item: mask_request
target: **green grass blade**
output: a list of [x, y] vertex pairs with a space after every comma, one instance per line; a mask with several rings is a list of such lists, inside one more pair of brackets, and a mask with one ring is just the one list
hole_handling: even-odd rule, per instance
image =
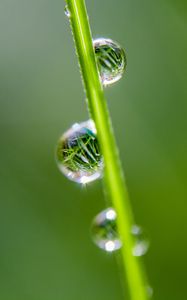
[[122, 260], [128, 283], [130, 296], [132, 300], [148, 300], [147, 287], [144, 271], [141, 264], [140, 259], [132, 255], [132, 249], [134, 244], [134, 240], [131, 233], [131, 229], [134, 222], [133, 216], [130, 204], [126, 185], [123, 174], [116, 144], [112, 128], [109, 114], [106, 102], [104, 97], [103, 88], [100, 82], [92, 43], [92, 39], [87, 12], [84, 0], [66, 0], [70, 16], [70, 21], [81, 71], [91, 117], [94, 121], [96, 126], [99, 141], [105, 164], [104, 176], [107, 193], [117, 213], [117, 224], [120, 237], [124, 246], [121, 249]]

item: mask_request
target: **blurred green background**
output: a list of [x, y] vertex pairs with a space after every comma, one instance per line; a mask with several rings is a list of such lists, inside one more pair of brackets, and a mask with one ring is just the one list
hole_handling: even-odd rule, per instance
[[[58, 137], [75, 122], [86, 120], [88, 116], [71, 34], [68, 21], [64, 14], [64, 0], [51, 1], [47, 0], [1, 0], [0, 5], [0, 201], [0, 300], [122, 300], [121, 276], [114, 255], [104, 253], [93, 245], [90, 236], [90, 224], [93, 217], [106, 206], [101, 182], [96, 182], [84, 188], [66, 179], [57, 169], [54, 158], [54, 150]], [[121, 43], [126, 48], [128, 63], [127, 72], [122, 80], [106, 90], [106, 95], [111, 113], [136, 220], [140, 224], [147, 229], [151, 242], [151, 249], [144, 259], [156, 300], [187, 300], [186, 272], [187, 268], [187, 212], [187, 41], [187, 0], [160, 0], [156, 1], [140, 0], [87, 1], [93, 37], [109, 37]]]

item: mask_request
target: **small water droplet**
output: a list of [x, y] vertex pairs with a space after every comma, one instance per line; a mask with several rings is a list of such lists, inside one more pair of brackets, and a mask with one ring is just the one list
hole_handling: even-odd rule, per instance
[[141, 227], [137, 225], [133, 225], [131, 232], [135, 238], [135, 246], [134, 246], [132, 251], [133, 255], [138, 257], [143, 255], [146, 254], [149, 248], [149, 242], [142, 228]]
[[92, 120], [88, 120], [88, 121], [80, 123], [81, 124], [76, 123], [68, 130], [62, 135], [58, 142], [57, 146], [57, 150], [56, 154], [58, 167], [65, 176], [69, 179], [78, 183], [86, 184], [87, 183], [95, 180], [102, 176], [103, 164], [103, 159], [101, 155], [95, 128], [94, 122]]
[[64, 12], [67, 17], [70, 18], [71, 15], [69, 10], [68, 5], [65, 5]]
[[119, 239], [116, 226], [116, 213], [114, 209], [112, 208], [106, 208], [108, 209], [104, 210], [97, 215], [94, 219], [92, 223], [91, 231], [92, 233], [92, 237], [95, 244], [100, 248], [108, 252], [112, 252], [121, 248], [122, 243]]
[[121, 78], [126, 67], [127, 62], [125, 53], [122, 47], [117, 43], [110, 39], [103, 38], [100, 38], [93, 40], [93, 44], [95, 52], [96, 60], [98, 67], [102, 84], [105, 86], [109, 85], [117, 81]]
[[152, 297], [154, 292], [152, 287], [149, 285], [147, 287], [147, 294], [150, 299]]
[[[92, 238], [95, 244], [100, 248], [108, 252], [112, 252], [121, 248], [122, 244], [121, 239], [120, 241], [117, 229], [117, 221], [116, 223], [117, 216], [116, 211], [112, 208], [106, 208], [108, 209], [104, 210], [97, 215], [94, 219], [92, 223]], [[131, 234], [132, 234], [135, 240], [135, 246], [133, 247], [132, 254], [135, 256], [140, 256], [145, 255], [148, 250], [149, 246], [149, 242], [144, 233], [141, 227], [137, 226], [138, 225], [133, 225], [131, 230]]]

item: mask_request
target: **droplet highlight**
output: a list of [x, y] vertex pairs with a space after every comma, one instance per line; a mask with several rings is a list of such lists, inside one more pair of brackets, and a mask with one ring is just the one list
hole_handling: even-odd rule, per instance
[[70, 18], [71, 15], [69, 10], [68, 5], [65, 5], [64, 12], [67, 17]]
[[106, 86], [110, 85], [119, 80], [122, 76], [125, 70], [127, 63], [125, 52], [123, 48], [116, 42], [110, 39], [103, 38], [99, 38], [94, 40], [93, 39], [93, 43], [96, 59], [97, 65], [99, 70], [100, 78], [103, 85]]
[[117, 230], [116, 219], [117, 216], [115, 210], [112, 208], [106, 208], [108, 209], [104, 210], [97, 215], [93, 220], [91, 230], [92, 238], [95, 244], [100, 248], [106, 251], [107, 252], [112, 252], [117, 250], [121, 248], [122, 244], [118, 236]]
[[74, 124], [71, 128], [64, 133], [59, 140], [57, 145], [56, 158], [58, 166], [61, 172], [69, 179], [78, 183], [85, 184], [95, 180], [102, 176], [103, 166], [103, 158], [101, 154], [94, 123], [92, 120], [87, 120], [89, 121]]
[[140, 226], [136, 225], [133, 225], [132, 230], [133, 231], [131, 231], [135, 239], [135, 244], [132, 251], [132, 254], [137, 257], [142, 256], [146, 254], [149, 248], [149, 241], [146, 236], [143, 230]]

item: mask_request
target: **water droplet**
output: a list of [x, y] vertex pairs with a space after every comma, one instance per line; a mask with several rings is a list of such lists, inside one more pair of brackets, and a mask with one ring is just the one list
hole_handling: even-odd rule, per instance
[[108, 209], [104, 210], [97, 215], [94, 219], [92, 223], [91, 231], [92, 233], [92, 237], [95, 244], [100, 248], [108, 252], [112, 252], [121, 248], [122, 243], [119, 239], [116, 226], [116, 213], [114, 209], [112, 208], [106, 208]]
[[150, 299], [153, 295], [153, 291], [154, 292], [152, 287], [149, 285], [147, 287], [147, 294]]
[[96, 58], [97, 63], [100, 75], [101, 83], [105, 86], [109, 85], [117, 81], [121, 78], [124, 71], [126, 67], [127, 62], [125, 53], [123, 49], [119, 44], [115, 42], [110, 39], [100, 38], [93, 40], [93, 42]]
[[70, 18], [71, 15], [69, 10], [68, 5], [65, 5], [64, 12], [67, 17]]
[[[116, 211], [112, 208], [106, 208], [108, 209], [104, 210], [97, 215], [94, 219], [92, 223], [92, 237], [95, 244], [100, 248], [108, 252], [112, 252], [121, 248], [122, 244], [121, 240], [119, 238], [116, 221], [117, 217]], [[141, 227], [137, 226], [138, 225], [133, 225], [131, 232], [135, 240], [135, 246], [133, 247], [132, 254], [135, 256], [141, 256], [145, 254], [148, 250], [149, 246], [149, 242], [144, 233]]]
[[73, 181], [84, 184], [95, 180], [100, 177], [101, 177], [103, 168], [103, 159], [100, 151], [94, 123], [92, 120], [90, 120], [79, 124], [76, 123], [68, 130], [62, 135], [58, 142], [57, 149], [57, 154], [56, 152], [58, 166], [62, 173], [68, 178]]
[[134, 256], [138, 256], [138, 257], [143, 255], [146, 254], [149, 248], [149, 242], [142, 228], [137, 225], [133, 225], [131, 232], [135, 238], [135, 246], [134, 246], [132, 251]]

